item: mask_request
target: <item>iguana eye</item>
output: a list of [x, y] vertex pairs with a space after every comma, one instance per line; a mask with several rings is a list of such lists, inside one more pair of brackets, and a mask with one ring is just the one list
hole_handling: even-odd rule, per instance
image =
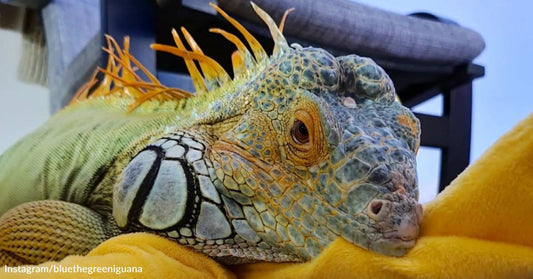
[[307, 144], [309, 141], [309, 132], [306, 126], [302, 121], [297, 119], [293, 124], [291, 131], [292, 138], [296, 143], [301, 144]]
[[290, 161], [295, 163], [295, 165], [308, 166], [315, 164], [326, 154], [326, 144], [324, 140], [320, 119], [319, 110], [315, 102], [303, 102], [300, 107], [294, 110], [291, 118], [287, 124], [287, 129], [285, 135], [287, 151], [287, 156], [289, 157]]

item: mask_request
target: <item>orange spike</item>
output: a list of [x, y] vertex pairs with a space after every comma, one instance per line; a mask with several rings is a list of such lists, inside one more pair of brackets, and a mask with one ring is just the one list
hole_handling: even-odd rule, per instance
[[[152, 83], [159, 84], [160, 84], [159, 80], [147, 69], [146, 68], [146, 67], [132, 55], [129, 52], [124, 54], [142, 71], [143, 71]], [[134, 73], [134, 71], [131, 72]], [[140, 76], [139, 79], [141, 79]]]
[[[112, 78], [115, 84], [115, 87], [120, 87], [125, 89], [124, 92], [127, 95], [135, 98], [141, 96], [145, 94], [145, 92], [138, 87], [131, 87], [132, 91], [131, 93], [127, 86], [123, 85], [131, 82], [124, 79], [116, 74], [109, 71], [105, 69], [98, 68], [99, 71]], [[109, 93], [103, 93], [99, 95], [109, 95]], [[95, 97], [100, 96], [95, 94]]]
[[[132, 74], [134, 71], [131, 66], [129, 58], [130, 57], [129, 52], [129, 36], [124, 37], [123, 43], [124, 47], [122, 52], [117, 42], [110, 36], [106, 34], [105, 36], [109, 45], [111, 43], [115, 48], [119, 59], [115, 59], [122, 65], [122, 69], [121, 74], [123, 80], [135, 80], [137, 75], [136, 74]], [[131, 92], [128, 88], [123, 92], [130, 96], [137, 96], [145, 93], [141, 92], [134, 88], [131, 88]], [[118, 70], [120, 69], [116, 68], [115, 74], [118, 75]]]
[[263, 10], [252, 2], [251, 3], [252, 7], [256, 13], [267, 25], [270, 32], [275, 45], [274, 49], [273, 56], [277, 56], [285, 52], [290, 48], [286, 40], [277, 26], [273, 19]]
[[[124, 68], [126, 68], [132, 72], [133, 72], [133, 68], [132, 70], [128, 59], [125, 56], [124, 52], [127, 52], [127, 49], [129, 49], [129, 37], [124, 37], [124, 49], [120, 48], [120, 47], [114, 38], [106, 34], [105, 36], [107, 41], [108, 46], [114, 45], [113, 46], [115, 47], [113, 52], [113, 48], [109, 48], [111, 52], [106, 52], [109, 53], [113, 53], [112, 55], [115, 61], [116, 61], [123, 65]], [[117, 54], [116, 56], [114, 53], [115, 51]], [[109, 70], [113, 70], [108, 68], [107, 68]], [[118, 71], [115, 72], [118, 74]], [[120, 63], [121, 60], [122, 63]]]
[[293, 12], [296, 9], [294, 8], [289, 8], [291, 9], [287, 9], [284, 13], [281, 20], [278, 29], [279, 27], [280, 32], [283, 32], [284, 27], [286, 19], [289, 13]]
[[231, 17], [226, 13], [219, 7], [213, 3], [209, 3], [210, 6], [216, 9], [216, 11], [220, 14], [237, 29], [238, 29], [245, 38], [250, 46], [252, 50], [257, 61], [260, 62], [266, 60], [268, 57], [266, 53], [261, 45], [253, 35], [247, 31], [245, 27], [243, 26], [237, 21]]
[[[134, 70], [130, 67], [128, 67], [127, 63], [122, 59], [118, 57], [117, 56], [112, 49], [102, 48], [103, 51], [107, 53], [111, 57], [121, 65], [123, 66], [122, 68], [132, 74], [136, 80], [141, 80], [141, 77], [136, 74]], [[111, 68], [109, 66], [105, 68], [108, 70]], [[130, 54], [127, 55], [131, 56]]]
[[191, 59], [201, 62], [211, 63], [211, 61], [215, 63], [211, 58], [201, 54], [185, 50], [178, 49], [178, 48], [166, 45], [159, 44], [155, 43], [157, 44], [151, 44], [151, 48], [158, 51], [162, 51], [170, 53], [174, 55], [182, 57], [182, 58]]
[[[199, 64], [203, 72], [207, 82], [210, 88], [215, 88], [221, 86], [225, 83], [218, 77], [216, 70], [212, 69], [209, 65], [199, 60]], [[181, 27], [181, 30], [186, 40], [194, 53], [203, 54], [203, 52], [192, 36], [188, 32], [184, 27]]]
[[[125, 36], [123, 40], [123, 51], [124, 55], [121, 57], [120, 61], [123, 66], [122, 77], [125, 80], [134, 80], [136, 76], [130, 73], [133, 72], [129, 58], [126, 54], [129, 53], [129, 36]], [[125, 71], [123, 70], [128, 69]]]
[[246, 47], [237, 36], [218, 28], [212, 28], [208, 30], [211, 32], [220, 34], [229, 41], [233, 43], [237, 48], [243, 61], [247, 68], [252, 68], [255, 64], [255, 62], [251, 54]]
[[180, 28], [185, 38], [194, 53], [195, 52], [201, 54], [203, 54], [203, 52], [200, 47], [196, 42], [190, 33], [183, 27]]
[[[208, 92], [208, 90], [204, 82], [203, 78], [198, 69], [196, 65], [192, 59], [184, 59], [185, 63], [190, 75], [197, 93], [197, 94], [201, 94], [203, 92]], [[186, 49], [177, 32], [174, 28], [172, 29], [172, 33], [174, 40], [175, 44], [177, 45], [179, 49], [186, 50]]]
[[[135, 84], [123, 84], [115, 86], [112, 90], [109, 91], [102, 94], [103, 96], [107, 95], [111, 95], [122, 89], [130, 87], [136, 88], [141, 87], [145, 88], [146, 87], [151, 87], [149, 86], [144, 86], [137, 84], [133, 83]], [[158, 89], [166, 89], [169, 87], [163, 86], [159, 86]], [[141, 98], [143, 96], [150, 93], [146, 93], [141, 96], [137, 96], [137, 98]], [[148, 90], [154, 90], [154, 88], [148, 88]]]
[[89, 81], [82, 85], [76, 92], [73, 97], [70, 101], [68, 105], [70, 105], [78, 101], [84, 100], [88, 98], [87, 97], [89, 91], [98, 81], [95, 77], [97, 72], [99, 71], [95, 70], [92, 75]]
[[[162, 100], [174, 98], [182, 99], [194, 96], [192, 93], [176, 88], [169, 88], [163, 85], [136, 59], [129, 53], [129, 38], [124, 38], [124, 49], [120, 49], [117, 42], [111, 37], [106, 35], [107, 47], [102, 49], [109, 54], [108, 61], [105, 69], [98, 67], [91, 77], [90, 81], [81, 86], [73, 98], [70, 103], [98, 97], [110, 96], [121, 97], [128, 96], [132, 99], [131, 110], [140, 105], [147, 100], [152, 99]], [[135, 73], [136, 68], [141, 69], [149, 79], [149, 81], [145, 81]], [[105, 76], [102, 81], [96, 88], [92, 88], [99, 82], [96, 76], [99, 71]], [[207, 63], [212, 66], [212, 62], [207, 59]]]
[[219, 78], [222, 82], [226, 82], [230, 80], [229, 76], [223, 68], [213, 59], [205, 55], [189, 51], [183, 50], [178, 49], [178, 48], [160, 44], [151, 44], [151, 48], [155, 50], [167, 52], [181, 57], [195, 60], [206, 63], [209, 67], [213, 74]]
[[[97, 67], [97, 71], [103, 73], [104, 77], [102, 81], [98, 87], [91, 93], [91, 97], [96, 97], [108, 95], [111, 94], [108, 92], [113, 91], [112, 86], [115, 88], [118, 86], [116, 80], [112, 77], [108, 75], [101, 71], [101, 69]], [[107, 71], [114, 73], [118, 76], [118, 72], [123, 67], [120, 65], [116, 66], [113, 63], [113, 67], [108, 68], [109, 70]]]
[[[134, 72], [134, 71], [129, 58], [131, 56], [129, 53], [129, 49], [130, 43], [129, 36], [125, 36], [123, 42], [123, 52], [124, 54], [121, 60], [122, 61], [124, 62], [123, 66], [123, 70], [121, 71], [121, 75], [122, 79], [128, 82], [130, 82], [137, 81], [136, 76], [138, 76], [131, 73]], [[145, 94], [146, 93], [138, 88], [132, 87], [128, 87], [124, 89], [124, 91], [127, 95], [128, 93], [135, 97]]]
[[156, 84], [145, 82], [128, 82], [124, 84], [128, 86], [135, 86], [145, 88], [165, 88], [167, 87], [161, 84]]
[[86, 89], [84, 90], [80, 96], [80, 100], [85, 100], [89, 98], [89, 95], [90, 89], [99, 81], [95, 79], [95, 80], [90, 81], [87, 85]]
[[140, 81], [142, 82], [132, 81], [128, 81], [124, 79], [116, 74], [111, 72], [106, 69], [103, 69], [99, 68], [98, 70], [100, 71], [106, 75], [112, 77], [115, 81], [119, 81], [123, 86], [130, 87], [151, 88], [165, 88], [165, 86], [159, 83], [153, 84], [155, 83], [151, 83]]
[[246, 74], [247, 68], [239, 51], [234, 51], [231, 56], [233, 69], [234, 77], [235, 77]]
[[107, 34], [105, 34], [106, 42], [107, 40], [107, 45], [109, 46], [113, 45], [115, 48], [115, 50], [120, 58], [121, 56], [122, 58], [123, 54], [120, 47], [114, 38]]
[[[113, 71], [118, 67], [115, 62], [116, 61], [116, 57], [114, 54], [115, 50], [114, 52], [113, 46], [109, 38], [106, 37], [107, 45], [107, 46], [109, 50], [108, 54], [112, 54], [113, 55], [108, 55], [108, 61], [106, 67], [107, 70]], [[112, 80], [110, 80], [108, 76], [104, 75], [102, 82], [100, 84], [95, 92], [102, 91], [102, 90], [106, 91], [110, 91], [111, 85]], [[97, 70], [94, 72], [96, 73], [99, 71]], [[104, 49], [103, 47], [104, 51], [106, 51], [105, 47]]]

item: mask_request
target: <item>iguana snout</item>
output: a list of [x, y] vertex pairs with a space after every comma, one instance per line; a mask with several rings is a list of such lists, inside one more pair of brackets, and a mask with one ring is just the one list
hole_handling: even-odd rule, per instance
[[372, 251], [391, 255], [400, 256], [406, 253], [414, 244], [419, 234], [421, 221], [423, 216], [423, 211], [422, 206], [414, 201], [408, 201], [404, 200], [396, 201], [392, 201], [380, 199], [374, 199], [369, 204], [367, 208], [368, 215], [371, 219], [375, 220], [377, 229], [381, 234], [377, 240], [370, 242], [369, 247]]

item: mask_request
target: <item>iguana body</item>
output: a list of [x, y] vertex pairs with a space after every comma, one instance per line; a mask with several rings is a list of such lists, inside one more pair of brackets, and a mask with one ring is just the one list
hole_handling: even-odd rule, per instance
[[[246, 31], [242, 31], [254, 53], [253, 57], [240, 42], [235, 43], [240, 51], [233, 55], [235, 77], [232, 82], [219, 65], [202, 54], [188, 33], [183, 31], [192, 50], [188, 52], [175, 32], [176, 48], [158, 45], [153, 47], [184, 57], [196, 87], [196, 97], [179, 89], [168, 89], [149, 75], [150, 83], [141, 81], [133, 72], [130, 61], [142, 68], [128, 53], [128, 47], [111, 55], [105, 79], [89, 97], [90, 83], [72, 104], [54, 116], [35, 132], [27, 136], [0, 157], [0, 216], [0, 264], [14, 265], [60, 259], [70, 254], [84, 254], [104, 240], [120, 233], [139, 231], [148, 231], [168, 237], [224, 262], [275, 261], [302, 261], [312, 258], [338, 236], [367, 249], [391, 255], [402, 255], [414, 244], [422, 214], [420, 205], [416, 201], [418, 195], [414, 156], [419, 144], [419, 124], [411, 112], [396, 101], [392, 82], [379, 66], [369, 59], [353, 55], [335, 58], [322, 49], [289, 47], [277, 27], [263, 11], [253, 6], [268, 25], [276, 43], [275, 52], [270, 58]], [[233, 42], [232, 35], [215, 29]], [[200, 64], [202, 76], [193, 61]]]

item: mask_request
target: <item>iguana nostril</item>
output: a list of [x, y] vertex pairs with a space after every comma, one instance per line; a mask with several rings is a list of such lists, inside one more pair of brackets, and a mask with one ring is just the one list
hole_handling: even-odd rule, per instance
[[375, 215], [379, 215], [380, 212], [383, 206], [383, 202], [381, 201], [372, 201], [371, 205], [370, 206], [371, 213], [373, 213]]
[[390, 217], [390, 210], [391, 202], [381, 199], [375, 199], [370, 202], [370, 203], [367, 208], [367, 213], [370, 218], [375, 220], [376, 221], [382, 221], [387, 218]]

